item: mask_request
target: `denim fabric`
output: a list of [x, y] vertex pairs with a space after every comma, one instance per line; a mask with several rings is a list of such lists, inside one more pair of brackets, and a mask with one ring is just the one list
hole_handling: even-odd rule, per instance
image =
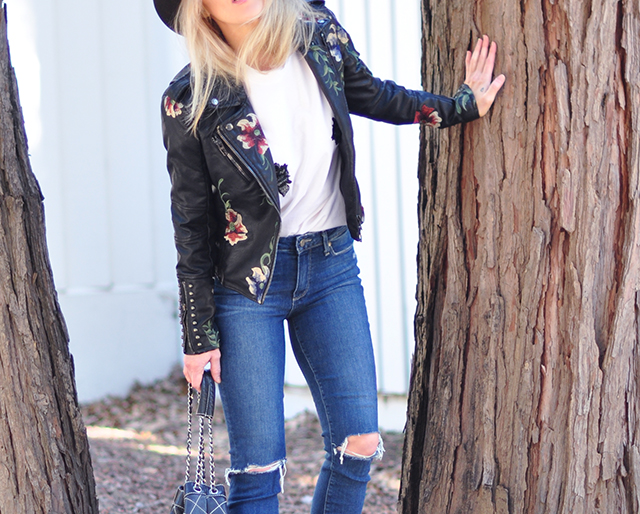
[[[283, 238], [279, 241], [274, 276], [264, 304], [260, 305], [217, 283], [215, 288], [216, 322], [220, 330], [222, 379], [220, 390], [229, 434], [231, 465], [228, 475], [230, 486], [228, 512], [246, 514], [277, 514], [285, 459], [283, 395], [285, 352], [284, 319], [288, 320], [289, 333], [294, 353], [310, 387], [322, 426], [326, 459], [321, 468], [311, 510], [312, 514], [361, 514], [371, 458], [358, 458], [339, 451], [349, 436], [377, 432], [377, 396], [374, 358], [364, 299], [352, 239], [345, 226], [327, 231]], [[247, 472], [258, 467], [262, 472]]]

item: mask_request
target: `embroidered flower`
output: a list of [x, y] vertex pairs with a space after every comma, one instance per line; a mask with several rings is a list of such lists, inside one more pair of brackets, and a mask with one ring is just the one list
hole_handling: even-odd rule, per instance
[[342, 27], [338, 26], [337, 31], [337, 36], [340, 41], [344, 44], [347, 44], [349, 41], [349, 37], [347, 33]]
[[338, 39], [338, 36], [336, 26], [332, 24], [326, 37], [326, 42], [329, 49], [330, 53], [338, 63], [342, 61], [342, 55]]
[[231, 208], [231, 201], [227, 198], [230, 196], [228, 192], [223, 192], [221, 187], [224, 180], [221, 178], [218, 182], [218, 190], [225, 209], [225, 217], [227, 221], [224, 238], [232, 247], [239, 242], [247, 239], [248, 230], [243, 223], [241, 214]]
[[416, 111], [414, 121], [414, 123], [422, 122], [428, 125], [435, 127], [439, 127], [442, 120], [435, 109], [422, 104], [420, 111]]
[[252, 276], [246, 278], [251, 294], [257, 297], [261, 297], [264, 291], [268, 279], [269, 269], [265, 267], [254, 267], [250, 270], [252, 271]]
[[233, 246], [240, 241], [246, 240], [248, 231], [242, 222], [242, 216], [234, 210], [230, 208], [227, 208], [225, 214], [227, 225], [224, 238]]
[[167, 116], [172, 116], [170, 117], [175, 118], [182, 114], [182, 108], [184, 107], [182, 103], [177, 102], [166, 95], [164, 102], [164, 106], [165, 110]]
[[238, 135], [237, 139], [242, 142], [244, 149], [249, 149], [256, 146], [259, 154], [263, 156], [269, 147], [256, 115], [250, 112], [247, 119], [240, 120], [237, 125], [242, 129], [242, 134]]

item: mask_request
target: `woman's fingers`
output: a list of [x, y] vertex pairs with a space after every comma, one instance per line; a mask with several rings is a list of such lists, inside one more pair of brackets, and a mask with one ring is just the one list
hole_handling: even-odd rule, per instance
[[480, 57], [478, 61], [478, 71], [482, 71], [486, 62], [489, 51], [489, 39], [486, 35], [482, 37], [482, 42], [480, 52]]
[[501, 74], [493, 80], [488, 89], [484, 101], [488, 104], [487, 109], [491, 106], [494, 101], [497, 94], [504, 84], [506, 79], [505, 75]]
[[498, 92], [501, 88], [506, 80], [504, 74], [492, 80], [493, 71], [496, 57], [497, 47], [496, 42], [491, 42], [486, 35], [479, 39], [476, 43], [473, 53], [468, 52], [465, 60], [466, 72], [465, 84], [469, 86], [474, 94], [480, 116], [484, 116], [493, 103]]
[[490, 51], [489, 49], [488, 55], [484, 63], [482, 70], [482, 75], [488, 75], [490, 81], [493, 70], [495, 62], [495, 58], [497, 49], [497, 44], [493, 41], [490, 46]]
[[216, 349], [205, 353], [194, 355], [184, 355], [184, 363], [183, 372], [186, 379], [196, 390], [200, 391], [203, 373], [207, 364], [210, 364], [211, 372], [213, 378], [215, 382], [220, 383], [221, 379], [220, 350]]
[[478, 39], [472, 54], [470, 56], [467, 63], [467, 78], [469, 78], [469, 75], [474, 73], [477, 68], [481, 53], [482, 44], [482, 40]]
[[221, 371], [220, 356], [220, 352], [218, 349], [210, 361], [211, 366], [210, 368], [212, 377], [215, 382], [219, 384], [221, 381]]

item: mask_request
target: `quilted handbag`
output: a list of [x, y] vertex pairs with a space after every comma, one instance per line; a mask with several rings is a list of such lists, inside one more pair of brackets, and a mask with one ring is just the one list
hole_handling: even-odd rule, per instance
[[[215, 484], [215, 477], [212, 429], [212, 421], [215, 404], [215, 385], [210, 373], [206, 371], [203, 377], [201, 391], [198, 395], [198, 402], [196, 414], [199, 420], [198, 441], [198, 451], [195, 472], [195, 480], [190, 480], [192, 456], [192, 419], [194, 391], [189, 384], [188, 399], [187, 462], [185, 476], [185, 483], [178, 488], [174, 497], [170, 514], [227, 514], [227, 501], [224, 486]], [[208, 425], [208, 438], [209, 484], [205, 484], [205, 463], [207, 459], [205, 453], [205, 419]]]

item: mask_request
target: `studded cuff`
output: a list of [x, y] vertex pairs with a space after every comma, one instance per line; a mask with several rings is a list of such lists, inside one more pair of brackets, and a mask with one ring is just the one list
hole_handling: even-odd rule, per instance
[[180, 304], [183, 347], [185, 354], [199, 354], [219, 348], [220, 344], [219, 331], [213, 319], [214, 310], [213, 291], [211, 282], [207, 280], [179, 280]]

